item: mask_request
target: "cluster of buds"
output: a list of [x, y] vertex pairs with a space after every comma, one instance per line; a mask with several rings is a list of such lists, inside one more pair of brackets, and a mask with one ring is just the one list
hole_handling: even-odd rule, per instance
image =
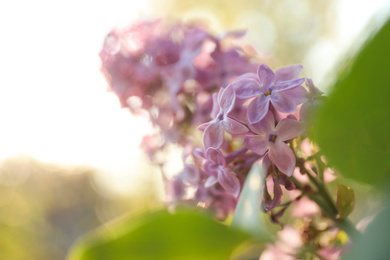
[[[263, 210], [270, 211], [282, 203], [283, 187], [288, 190], [295, 190], [295, 183], [289, 179], [296, 167], [296, 153], [293, 146], [293, 140], [299, 136], [305, 136], [310, 119], [310, 112], [317, 104], [322, 94], [313, 84], [310, 79], [300, 78], [302, 65], [290, 65], [272, 71], [265, 63], [258, 62], [258, 57], [234, 43], [242, 38], [244, 32], [231, 32], [218, 37], [212, 35], [199, 25], [168, 22], [162, 19], [148, 22], [142, 22], [123, 29], [115, 29], [107, 36], [101, 53], [102, 69], [109, 83], [110, 88], [118, 97], [123, 107], [127, 107], [135, 114], [147, 114], [154, 127], [159, 130], [156, 135], [145, 137], [143, 145], [152, 160], [157, 151], [161, 151], [167, 143], [175, 143], [185, 148], [184, 160], [184, 169], [174, 177], [165, 178], [168, 201], [171, 205], [190, 204], [201, 206], [213, 210], [218, 219], [224, 219], [234, 210], [247, 174], [255, 163], [261, 163], [265, 173]], [[203, 131], [203, 138], [196, 139], [198, 130]], [[273, 187], [273, 197], [270, 193], [268, 187]]]

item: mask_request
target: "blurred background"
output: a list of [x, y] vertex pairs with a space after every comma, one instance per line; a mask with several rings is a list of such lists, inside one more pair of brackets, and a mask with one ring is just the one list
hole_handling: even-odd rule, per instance
[[[312, 1], [308, 0], [247, 0], [243, 1], [223, 0], [176, 0], [122, 1], [118, 0], [76, 1], [19, 0], [0, 2], [0, 248], [0, 259], [63, 259], [72, 243], [81, 235], [98, 226], [123, 214], [155, 207], [162, 205], [164, 190], [158, 169], [150, 165], [139, 147], [143, 135], [153, 130], [145, 119], [133, 116], [125, 109], [121, 109], [115, 95], [106, 91], [106, 82], [100, 71], [100, 60], [98, 55], [106, 35], [114, 26], [123, 25], [135, 20], [168, 16], [188, 21], [201, 20], [216, 34], [230, 30], [247, 29], [246, 38], [267, 61], [272, 69], [295, 62], [304, 65], [304, 76], [313, 78], [314, 82], [323, 91], [332, 82], [335, 67], [365, 39], [368, 24], [374, 25], [381, 20], [388, 9], [388, 1], [382, 0], [361, 1], [343, 0]], [[180, 164], [172, 163], [170, 171], [174, 173], [180, 170]], [[172, 154], [172, 160], [180, 158], [180, 154]]]

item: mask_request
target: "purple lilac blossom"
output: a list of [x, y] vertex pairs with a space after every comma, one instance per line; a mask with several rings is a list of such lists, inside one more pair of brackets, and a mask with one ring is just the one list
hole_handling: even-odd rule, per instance
[[245, 136], [244, 142], [244, 146], [256, 153], [260, 155], [267, 153], [270, 159], [277, 167], [280, 171], [289, 176], [292, 175], [296, 162], [295, 156], [291, 149], [285, 142], [294, 138], [304, 133], [306, 124], [302, 122], [288, 118], [282, 119], [275, 127], [275, 120], [272, 112], [268, 112], [262, 121], [258, 123], [249, 125], [250, 129], [255, 134], [249, 134]]
[[[300, 85], [304, 82], [304, 78], [283, 81], [279, 80], [272, 70], [265, 64], [261, 64], [257, 71], [257, 79], [252, 75], [247, 75], [247, 77], [238, 77], [232, 84], [235, 90], [237, 98], [242, 99], [246, 99], [253, 98], [253, 100], [249, 103], [247, 113], [247, 119], [249, 124], [254, 124], [260, 122], [268, 112], [270, 103], [278, 110], [284, 113], [291, 113], [295, 111], [297, 104], [303, 101], [302, 95], [305, 94], [303, 87]], [[292, 73], [295, 77], [296, 73]], [[294, 67], [294, 72], [297, 70]]]
[[218, 182], [224, 189], [235, 197], [239, 196], [240, 188], [240, 182], [235, 173], [228, 168], [226, 164], [226, 160], [221, 151], [220, 151], [211, 147], [206, 150], [205, 157], [206, 155], [206, 161], [204, 164], [204, 169], [205, 173], [209, 175], [205, 185], [207, 187], [211, 186]]
[[242, 134], [248, 131], [247, 127], [242, 124], [234, 119], [228, 116], [228, 114], [234, 106], [235, 98], [235, 94], [234, 90], [232, 86], [229, 86], [225, 89], [220, 89], [217, 100], [219, 108], [219, 112], [213, 120], [200, 126], [199, 125], [199, 129], [204, 129], [203, 138], [203, 142], [205, 150], [210, 147], [218, 149], [222, 146], [224, 139], [224, 134], [225, 130], [232, 134]]

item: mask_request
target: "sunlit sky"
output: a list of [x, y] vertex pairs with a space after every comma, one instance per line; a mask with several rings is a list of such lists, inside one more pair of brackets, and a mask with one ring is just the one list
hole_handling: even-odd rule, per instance
[[[149, 129], [146, 120], [131, 117], [127, 110], [121, 109], [115, 95], [106, 92], [106, 83], [99, 70], [100, 62], [98, 55], [105, 36], [113, 26], [127, 22], [136, 17], [148, 13], [147, 1], [121, 1], [117, 0], [75, 1], [18, 0], [20, 1], [0, 1], [0, 30], [1, 34], [0, 49], [0, 160], [21, 154], [28, 154], [41, 161], [73, 165], [82, 164], [100, 168], [119, 183], [123, 183], [136, 164], [140, 155], [138, 145], [142, 136]], [[319, 45], [310, 62], [314, 62], [324, 56], [329, 56], [329, 49], [339, 46], [345, 48], [350, 44], [373, 13], [387, 2], [383, 0], [360, 1], [344, 0], [338, 4], [339, 38], [329, 45]], [[331, 64], [324, 64], [322, 69], [319, 64], [319, 78]]]

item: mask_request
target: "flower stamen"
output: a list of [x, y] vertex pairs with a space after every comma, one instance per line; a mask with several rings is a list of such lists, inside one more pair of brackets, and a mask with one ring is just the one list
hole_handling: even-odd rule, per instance
[[269, 140], [267, 141], [274, 143], [275, 143], [277, 136], [277, 135], [270, 134], [269, 136]]

